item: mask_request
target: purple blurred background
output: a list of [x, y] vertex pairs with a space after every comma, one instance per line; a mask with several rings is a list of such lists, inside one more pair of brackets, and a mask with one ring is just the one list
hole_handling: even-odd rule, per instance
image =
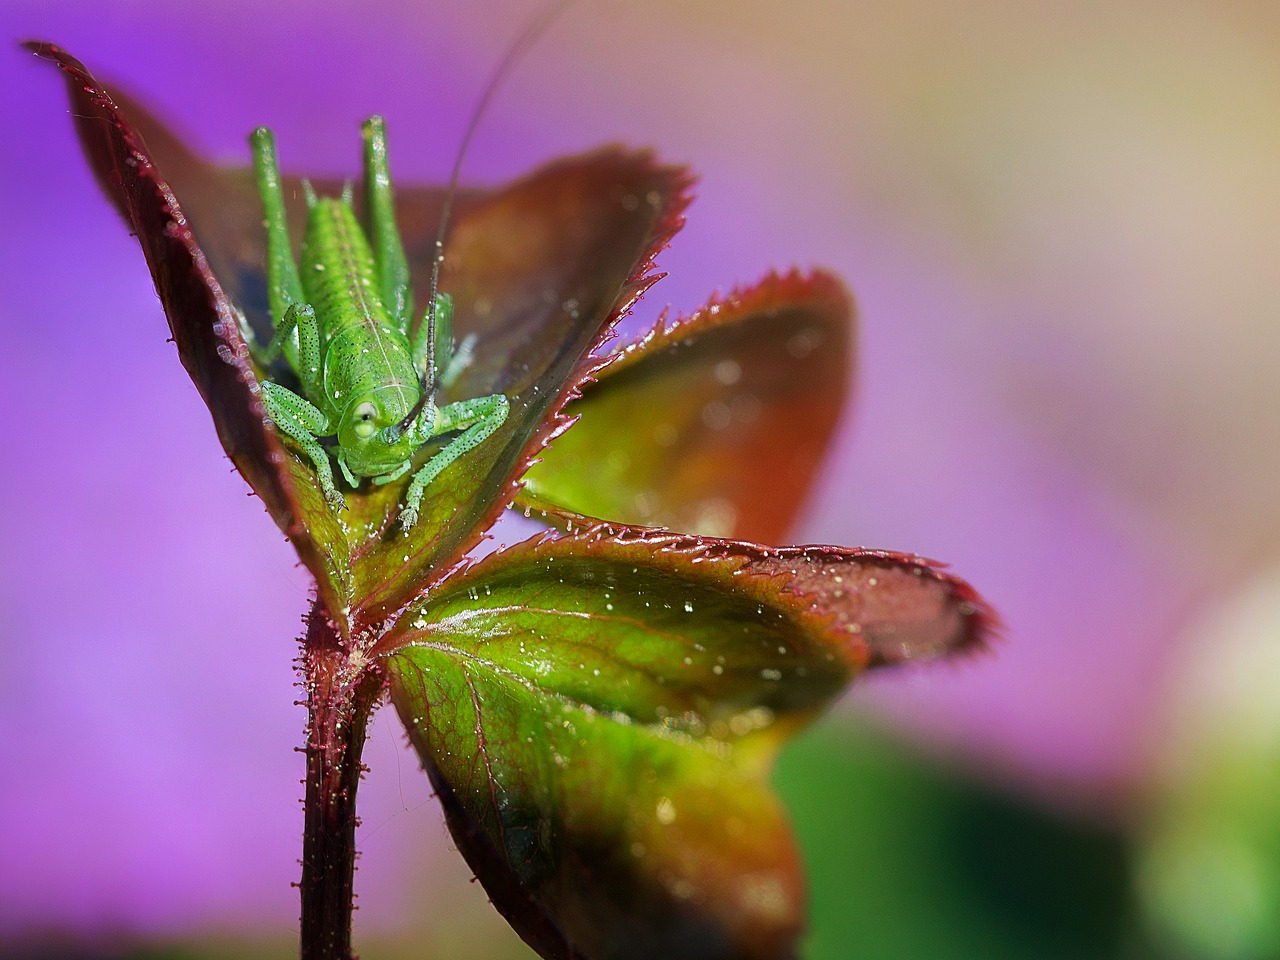
[[[757, 0], [631, 4], [582, 0], [536, 46], [495, 100], [466, 163], [466, 180], [495, 184], [552, 157], [612, 141], [651, 146], [702, 175], [687, 227], [658, 263], [671, 273], [638, 307], [636, 326], [777, 267], [826, 264], [844, 275], [861, 303], [859, 386], [825, 477], [795, 539], [911, 550], [949, 561], [1001, 610], [1008, 634], [994, 655], [948, 668], [869, 679], [841, 709], [878, 712], [944, 757], [1066, 808], [1119, 820], [1129, 815], [1162, 732], [1161, 698], [1191, 623], [1276, 559], [1280, 326], [1276, 258], [1280, 245], [1280, 13], [1267, 3], [1170, 3], [1156, 20], [1138, 2], [1035, 6], [1007, 0], [773, 4]], [[511, 1], [460, 6], [406, 0], [147, 4], [131, 0], [6, 0], [2, 22], [0, 176], [0, 394], [8, 423], [0, 532], [1, 766], [12, 778], [0, 795], [0, 938], [40, 929], [154, 935], [251, 928], [286, 936], [295, 924], [302, 724], [291, 660], [309, 585], [290, 550], [222, 454], [198, 396], [177, 363], [140, 251], [94, 187], [73, 139], [60, 75], [15, 47], [25, 37], [59, 42], [104, 80], [139, 97], [210, 157], [247, 162], [246, 133], [260, 122], [275, 128], [287, 167], [354, 175], [361, 118], [386, 113], [398, 180], [445, 178], [470, 110], [503, 48], [536, 5]], [[423, 899], [481, 909], [389, 714], [376, 716], [363, 801], [360, 927], [388, 934], [421, 926]], [[507, 524], [495, 536], [511, 543], [524, 528]], [[474, 942], [447, 956], [482, 955]]]

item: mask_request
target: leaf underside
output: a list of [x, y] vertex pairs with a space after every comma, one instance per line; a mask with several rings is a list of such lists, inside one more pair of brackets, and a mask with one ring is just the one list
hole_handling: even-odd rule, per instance
[[829, 703], [864, 665], [931, 657], [978, 644], [989, 617], [966, 585], [911, 557], [830, 547], [769, 549], [738, 542], [678, 537], [649, 530], [600, 527], [576, 535], [524, 543], [481, 561], [439, 585], [425, 604], [409, 609], [386, 640], [393, 701], [444, 803], [456, 841], [503, 914], [544, 956], [606, 958], [778, 958], [792, 956], [803, 915], [803, 883], [785, 818], [766, 782], [779, 743]]

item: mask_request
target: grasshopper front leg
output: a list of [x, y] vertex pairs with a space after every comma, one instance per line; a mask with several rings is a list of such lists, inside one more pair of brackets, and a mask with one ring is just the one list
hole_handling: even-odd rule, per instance
[[335, 484], [329, 456], [315, 437], [334, 432], [337, 428], [316, 406], [284, 387], [269, 381], [262, 384], [264, 404], [268, 415], [280, 430], [299, 444], [313, 462], [323, 494], [332, 509], [339, 510], [345, 508], [345, 501]]
[[509, 404], [505, 395], [496, 394], [491, 396], [456, 402], [439, 409], [433, 419], [434, 423], [426, 426], [422, 442], [444, 433], [460, 429], [464, 431], [430, 459], [415, 475], [407, 491], [401, 517], [402, 528], [407, 533], [416, 522], [420, 503], [426, 488], [447, 466], [482, 443], [504, 423], [508, 414]]

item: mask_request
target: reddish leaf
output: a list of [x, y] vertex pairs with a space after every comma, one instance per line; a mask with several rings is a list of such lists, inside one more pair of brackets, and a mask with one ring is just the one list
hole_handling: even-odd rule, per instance
[[754, 287], [739, 291], [669, 325], [661, 321], [646, 337], [617, 352], [565, 412], [581, 419], [549, 447], [529, 472], [516, 502], [534, 516], [572, 514], [709, 535], [773, 542], [783, 540], [814, 479], [845, 401], [852, 369], [852, 301], [840, 281], [826, 272], [770, 276]]

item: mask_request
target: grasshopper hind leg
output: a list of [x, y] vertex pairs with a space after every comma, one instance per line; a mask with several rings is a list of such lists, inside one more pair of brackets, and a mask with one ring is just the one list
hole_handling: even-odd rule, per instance
[[[267, 127], [259, 127], [251, 133], [250, 141], [259, 193], [262, 199], [267, 239], [267, 266], [268, 296], [273, 326], [278, 334], [285, 325], [290, 306], [305, 300], [297, 264], [292, 252], [287, 223], [285, 200], [273, 135]], [[298, 338], [291, 333], [286, 336], [282, 345], [287, 361], [298, 370]]]
[[393, 192], [388, 166], [385, 124], [382, 116], [376, 115], [366, 120], [362, 127], [364, 142], [364, 175], [369, 238], [372, 249], [380, 297], [399, 325], [402, 332], [408, 334], [413, 312], [412, 293], [407, 259], [395, 219]]

